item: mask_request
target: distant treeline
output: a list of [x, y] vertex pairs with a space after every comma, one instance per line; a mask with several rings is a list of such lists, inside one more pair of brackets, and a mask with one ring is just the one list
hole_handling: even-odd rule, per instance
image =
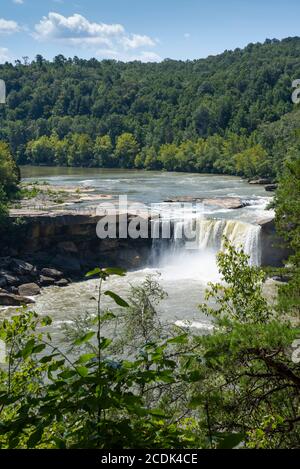
[[242, 50], [238, 49], [204, 59], [184, 62], [167, 59], [160, 63], [152, 63], [85, 60], [75, 57], [69, 60], [60, 54], [51, 62], [38, 55], [32, 63], [5, 64], [0, 66], [0, 75], [7, 85], [7, 105], [0, 108], [0, 140], [9, 143], [13, 156], [19, 164], [34, 164], [130, 167], [187, 171], [207, 171], [251, 175], [275, 175], [287, 150], [281, 147], [281, 118], [288, 114], [289, 125], [282, 124], [290, 132], [298, 125], [294, 116], [295, 105], [291, 101], [292, 81], [300, 77], [300, 37], [281, 40], [266, 40], [264, 44], [250, 44]]

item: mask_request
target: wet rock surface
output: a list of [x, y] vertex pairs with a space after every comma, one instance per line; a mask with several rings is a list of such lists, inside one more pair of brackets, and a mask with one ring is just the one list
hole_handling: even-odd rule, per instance
[[191, 196], [184, 196], [182, 197], [167, 199], [163, 202], [170, 203], [197, 203], [205, 205], [213, 206], [218, 208], [233, 209], [237, 209], [242, 208], [248, 205], [248, 204], [237, 197], [215, 198], [199, 198]]
[[40, 286], [35, 283], [27, 283], [29, 284], [24, 284], [19, 286], [18, 288], [18, 292], [20, 296], [34, 296], [39, 294], [40, 292]]
[[18, 295], [6, 292], [0, 292], [0, 305], [3, 306], [20, 306], [35, 303], [32, 299]]
[[1, 296], [0, 301], [0, 305], [5, 306], [18, 306], [32, 303], [33, 301], [27, 298], [38, 295], [43, 287], [57, 284], [62, 287], [66, 286], [70, 283], [70, 279], [64, 278], [63, 272], [53, 268], [47, 267], [41, 268], [40, 265], [35, 265], [25, 260], [24, 261], [18, 258], [12, 258], [8, 256], [0, 258], [0, 290]]
[[276, 184], [269, 184], [265, 186], [265, 190], [268, 192], [273, 192], [277, 190], [278, 185]]

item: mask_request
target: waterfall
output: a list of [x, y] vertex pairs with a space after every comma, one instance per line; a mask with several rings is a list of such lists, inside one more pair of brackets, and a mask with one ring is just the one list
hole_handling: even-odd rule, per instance
[[[231, 244], [237, 248], [242, 248], [249, 257], [250, 264], [259, 266], [261, 262], [260, 234], [261, 230], [260, 226], [236, 220], [195, 218], [190, 218], [186, 220], [172, 220], [169, 239], [157, 237], [153, 239], [152, 258], [152, 263], [157, 265], [167, 256], [169, 262], [172, 256], [182, 258], [183, 253], [188, 251], [196, 256], [206, 253], [216, 253], [224, 248], [224, 236], [228, 239]], [[162, 234], [164, 219], [159, 219], [154, 221], [156, 233]]]

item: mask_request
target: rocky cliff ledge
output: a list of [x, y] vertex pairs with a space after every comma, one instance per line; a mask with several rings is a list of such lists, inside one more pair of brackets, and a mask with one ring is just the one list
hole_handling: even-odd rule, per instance
[[283, 265], [284, 261], [288, 258], [291, 253], [287, 248], [283, 240], [277, 235], [275, 227], [275, 222], [273, 218], [258, 220], [258, 224], [262, 227], [261, 234], [261, 262], [262, 266], [266, 266], [279, 267]]
[[[57, 211], [53, 212], [14, 210], [10, 212], [13, 219], [23, 217], [24, 222], [19, 228], [18, 236], [13, 246], [9, 246], [9, 254], [29, 260], [39, 266], [49, 266], [61, 270], [71, 276], [80, 276], [95, 265], [106, 266], [119, 266], [127, 269], [136, 268], [146, 264], [151, 246], [151, 239], [98, 239], [96, 232], [97, 222], [104, 216], [88, 211]], [[128, 213], [128, 224], [133, 217]], [[117, 231], [119, 220], [117, 216]]]
[[[64, 287], [71, 281], [82, 279], [87, 271], [97, 266], [105, 267], [110, 266], [117, 266], [130, 270], [144, 266], [148, 261], [151, 248], [151, 239], [98, 239], [96, 232], [97, 222], [104, 216], [98, 216], [94, 213], [81, 211], [51, 211], [27, 210], [23, 208], [12, 210], [10, 215], [12, 220], [20, 222], [15, 224], [14, 236], [9, 243], [2, 247], [0, 239], [0, 305], [9, 306], [18, 306], [32, 302], [31, 297], [40, 293], [40, 288], [53, 285]], [[133, 216], [128, 214], [128, 224]], [[146, 220], [150, 230], [150, 221]], [[117, 216], [117, 232], [119, 223]]]

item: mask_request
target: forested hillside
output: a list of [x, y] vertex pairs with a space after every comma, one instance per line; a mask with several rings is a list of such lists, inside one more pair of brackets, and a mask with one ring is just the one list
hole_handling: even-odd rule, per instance
[[[205, 59], [182, 62], [167, 59], [160, 63], [124, 63], [107, 60], [100, 62], [96, 60], [68, 59], [58, 55], [51, 63], [39, 55], [31, 64], [26, 61], [0, 66], [0, 77], [6, 81], [8, 94], [7, 105], [0, 108], [0, 140], [8, 142], [18, 163], [85, 166], [134, 167], [152, 169], [221, 172], [253, 176], [274, 176], [281, 164], [285, 151], [281, 142], [281, 126], [285, 127], [290, 138], [298, 120], [291, 98], [293, 80], [300, 77], [300, 38], [289, 38], [282, 40], [266, 40], [264, 44], [249, 44], [244, 50], [238, 49]], [[274, 126], [286, 113], [290, 117]]]

